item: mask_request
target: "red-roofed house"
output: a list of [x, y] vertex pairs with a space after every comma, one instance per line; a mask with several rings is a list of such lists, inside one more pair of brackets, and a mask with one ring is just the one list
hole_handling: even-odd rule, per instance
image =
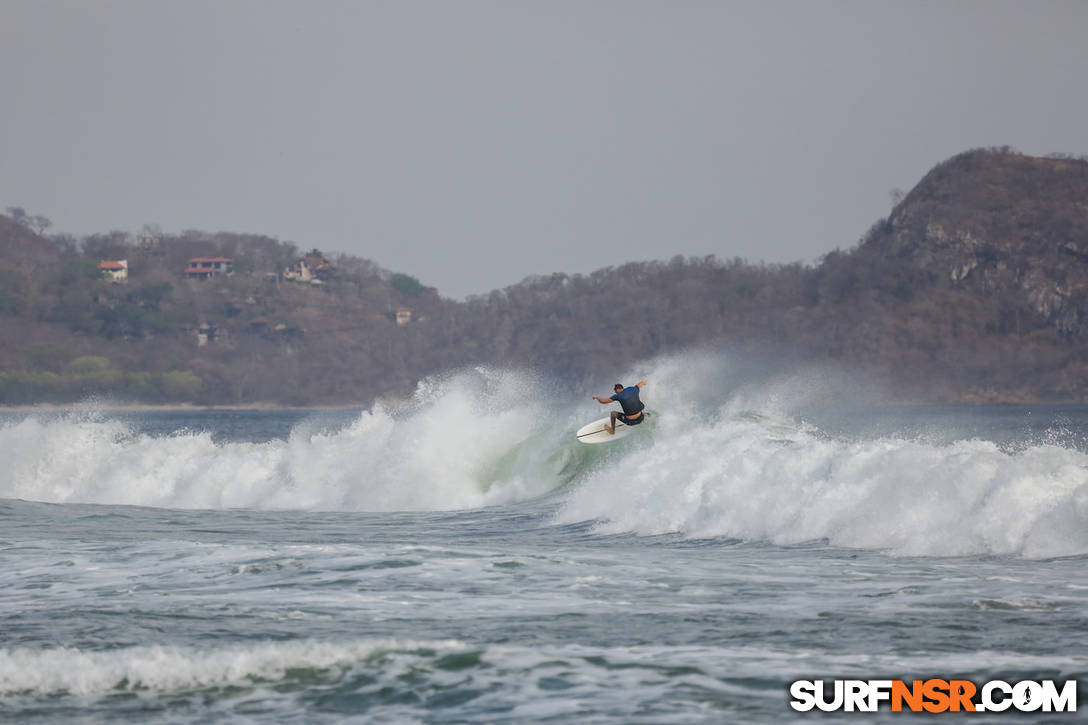
[[189, 260], [185, 273], [186, 278], [193, 279], [207, 279], [217, 275], [233, 275], [233, 259], [224, 257], [197, 257]]
[[111, 282], [123, 282], [127, 281], [128, 265], [127, 260], [102, 260], [98, 266], [98, 268], [104, 278]]

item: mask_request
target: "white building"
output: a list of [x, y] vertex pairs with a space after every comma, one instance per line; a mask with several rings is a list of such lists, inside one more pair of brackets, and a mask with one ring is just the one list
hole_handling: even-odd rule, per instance
[[128, 266], [127, 260], [102, 260], [98, 266], [104, 278], [111, 282], [127, 282]]
[[222, 275], [233, 275], [233, 259], [223, 257], [199, 257], [190, 259], [184, 275], [190, 279], [208, 279], [215, 276]]

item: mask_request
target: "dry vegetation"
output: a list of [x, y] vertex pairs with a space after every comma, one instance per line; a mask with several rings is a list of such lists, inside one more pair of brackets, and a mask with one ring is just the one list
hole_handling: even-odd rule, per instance
[[[192, 232], [157, 236], [151, 245], [121, 232], [78, 239], [41, 236], [49, 220], [22, 214], [0, 218], [0, 335], [0, 403], [73, 400], [94, 393], [149, 402], [323, 404], [366, 403], [381, 395], [405, 393], [421, 376], [479, 362], [532, 366], [578, 384], [616, 369], [617, 357], [646, 358], [713, 340], [836, 365], [886, 379], [898, 400], [992, 402], [1042, 400], [1088, 402], [1088, 161], [1065, 158], [1032, 158], [1003, 149], [969, 151], [937, 166], [850, 250], [831, 252], [815, 267], [755, 265], [711, 258], [625, 265], [585, 275], [545, 275], [459, 304], [405, 275], [390, 274], [366, 259], [331, 257], [336, 273], [320, 286], [283, 281], [280, 273], [301, 254], [295, 246], [262, 236]], [[181, 278], [187, 259], [197, 256], [232, 256], [236, 271], [233, 277], [201, 281]], [[130, 278], [124, 285], [101, 279], [96, 265], [102, 259], [129, 259]], [[397, 325], [397, 308], [411, 308], [411, 323]]]

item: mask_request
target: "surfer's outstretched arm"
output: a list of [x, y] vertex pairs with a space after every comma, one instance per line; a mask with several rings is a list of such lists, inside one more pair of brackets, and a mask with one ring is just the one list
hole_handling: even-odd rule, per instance
[[594, 395], [593, 398], [601, 404], [608, 404], [612, 402], [611, 398], [604, 398], [600, 396]]
[[640, 388], [648, 384], [648, 379], [643, 379], [643, 380], [637, 383], [636, 382], [636, 387]]

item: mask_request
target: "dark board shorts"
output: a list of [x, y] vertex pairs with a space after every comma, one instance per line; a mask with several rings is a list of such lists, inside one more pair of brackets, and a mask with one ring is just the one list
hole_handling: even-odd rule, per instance
[[637, 418], [631, 419], [626, 415], [621, 413], [617, 415], [617, 420], [624, 423], [625, 425], [632, 426], [637, 425], [641, 423], [645, 420], [646, 414], [644, 413]]

